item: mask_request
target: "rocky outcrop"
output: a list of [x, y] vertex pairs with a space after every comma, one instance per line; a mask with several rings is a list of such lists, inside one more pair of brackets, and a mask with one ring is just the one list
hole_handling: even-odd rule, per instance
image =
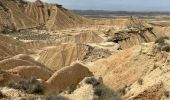
[[52, 31], [53, 30], [58, 30], [62, 29], [75, 27], [84, 25], [84, 24], [88, 23], [89, 20], [86, 19], [78, 15], [76, 15], [70, 11], [66, 9], [59, 5], [55, 5], [51, 10], [50, 8], [51, 12], [51, 17], [50, 15], [49, 19], [46, 24], [47, 29]]
[[9, 82], [13, 81], [17, 81], [22, 79], [22, 78], [16, 75], [12, 74], [9, 73], [4, 71], [0, 71], [0, 77], [1, 75], [0, 80], [0, 86], [4, 86], [8, 84]]
[[73, 62], [77, 61], [77, 60], [81, 61], [88, 62], [96, 61], [98, 59], [107, 57], [111, 55], [111, 52], [108, 50], [106, 50], [101, 48], [93, 47], [88, 45], [82, 44], [68, 43], [64, 43], [58, 46], [49, 47], [45, 49], [41, 52], [40, 51], [40, 56], [38, 60], [41, 63], [47, 66], [51, 69], [56, 71], [66, 66], [68, 66]]
[[54, 46], [58, 44], [54, 41], [42, 41], [36, 40], [38, 41], [34, 40], [36, 41], [24, 41], [24, 43], [26, 47], [26, 48], [33, 49], [38, 49], [43, 48], [49, 46]]
[[27, 60], [27, 61], [34, 62], [35, 60], [31, 57], [25, 54], [19, 54], [12, 57], [14, 59]]
[[[34, 66], [35, 68], [35, 70], [39, 70], [40, 69], [45, 70], [50, 73], [51, 73], [53, 72], [44, 65], [36, 61], [31, 57], [27, 55], [23, 54], [19, 54], [19, 55], [14, 56], [11, 58], [2, 60], [1, 62], [0, 60], [0, 67], [1, 65], [0, 69], [3, 70], [7, 70], [14, 69], [18, 71], [20, 70], [20, 71], [24, 70], [24, 66], [25, 67], [25, 71], [28, 70], [32, 70], [32, 66], [34, 70]], [[21, 68], [19, 67], [20, 65], [21, 67]], [[18, 67], [20, 68], [15, 68]]]
[[12, 57], [13, 56], [21, 53], [25, 53], [26, 54], [31, 53], [31, 50], [27, 50], [27, 48], [23, 45], [25, 44], [20, 41], [13, 39], [10, 37], [2, 35], [0, 35], [0, 60], [1, 60]]
[[1, 78], [0, 85], [8, 84], [6, 83], [13, 81], [15, 81], [13, 82], [23, 79], [29, 79], [34, 77], [38, 79], [44, 80], [45, 81], [49, 79], [53, 73], [53, 71], [52, 71], [42, 64], [38, 62], [37, 62], [32, 58], [31, 57], [24, 54], [20, 54], [18, 55], [17, 55], [11, 58], [2, 60], [1, 62], [0, 60], [0, 67], [1, 65], [0, 69], [2, 74], [1, 76], [2, 80]]
[[97, 34], [93, 32], [84, 32], [86, 33], [81, 33], [74, 36], [68, 36], [61, 40], [62, 43], [69, 42], [82, 44], [87, 43], [100, 43], [104, 41], [104, 39]]
[[[135, 93], [135, 95], [131, 95], [131, 97], [129, 98], [124, 97], [128, 100], [132, 100], [136, 99], [141, 100], [157, 100], [166, 99], [167, 97], [165, 95], [166, 90], [164, 89], [163, 84], [159, 83], [158, 83], [154, 85], [150, 85], [152, 86], [146, 88], [145, 90], [139, 92], [141, 93], [137, 94], [139, 93]], [[140, 91], [137, 89], [136, 89], [136, 90]], [[133, 91], [133, 88], [132, 89]], [[168, 93], [167, 94], [168, 96]]]
[[1, 65], [0, 69], [3, 70], [7, 70], [12, 69], [18, 66], [35, 66], [35, 64], [31, 62], [24, 60], [17, 59], [13, 59], [9, 58], [11, 59], [7, 59], [0, 61], [0, 67]]
[[[115, 53], [110, 57], [106, 59], [100, 60], [94, 63], [90, 64], [89, 63], [89, 67], [90, 71], [94, 72], [94, 75], [103, 77], [103, 83], [114, 90], [124, 89], [125, 94], [121, 95], [125, 98], [123, 99], [132, 100], [138, 98], [142, 100], [145, 98], [145, 99], [152, 100], [158, 98], [163, 98], [162, 93], [163, 95], [164, 91], [169, 91], [169, 88], [167, 88], [169, 85], [169, 76], [168, 78], [169, 72], [168, 67], [170, 63], [169, 58], [169, 53], [164, 51], [161, 51], [160, 47], [158, 44], [150, 43], [146, 43], [139, 46], [135, 46], [131, 48]], [[153, 91], [152, 93], [149, 91]], [[126, 86], [126, 88], [123, 87]]]
[[[21, 1], [17, 0], [2, 0], [0, 1], [2, 5], [2, 6], [6, 8], [7, 9], [2, 11], [6, 13], [6, 16], [4, 17], [9, 18], [6, 20], [11, 22], [9, 23], [12, 24], [13, 28], [14, 26], [16, 30], [28, 28], [36, 27], [37, 25], [35, 21], [27, 15], [24, 12], [23, 14], [24, 10], [24, 7], [22, 7], [28, 3], [22, 1], [22, 0]], [[5, 23], [7, 22], [2, 22], [4, 23], [0, 23], [4, 26], [6, 26], [10, 27], [11, 26], [7, 26], [9, 25]]]
[[0, 30], [2, 31], [5, 29], [3, 28], [9, 29], [14, 31], [15, 30], [31, 29], [35, 28], [42, 29], [46, 29], [51, 31], [53, 30], [57, 30], [74, 27], [82, 25], [86, 23], [87, 21], [88, 20], [80, 16], [76, 15], [70, 11], [64, 8], [60, 5], [56, 4], [52, 4], [44, 3], [39, 0], [38, 0], [35, 2], [28, 2], [21, 0], [0, 0], [0, 19]]
[[110, 42], [114, 42], [120, 44], [121, 48], [124, 49], [131, 47], [134, 45], [138, 45], [142, 43], [146, 43], [155, 41], [159, 36], [159, 33], [154, 33], [153, 31], [153, 27], [150, 26], [146, 23], [132, 17], [129, 21], [129, 23], [125, 28], [114, 31], [110, 30], [105, 33], [106, 37], [108, 37], [108, 41]]
[[115, 33], [114, 32], [114, 36], [109, 39], [108, 41], [112, 41], [113, 42], [118, 43], [120, 44], [122, 49], [128, 48], [134, 46], [132, 45], [137, 45], [142, 43], [146, 43], [155, 41], [157, 37], [157, 35], [152, 32], [150, 28], [146, 29], [145, 29], [141, 31], [137, 29], [132, 29], [122, 30]]
[[60, 70], [54, 73], [49, 79], [49, 81], [48, 79], [46, 83], [48, 91], [49, 92], [60, 92], [68, 88], [69, 86], [78, 84], [81, 80], [82, 81], [85, 77], [92, 76], [92, 74], [89, 70], [88, 68], [87, 68], [83, 65], [79, 63], [76, 63], [68, 67], [63, 68]]
[[53, 73], [53, 72], [46, 68], [45, 68], [38, 66], [19, 66], [17, 67], [6, 71], [9, 73], [11, 73], [19, 76], [24, 79], [29, 79], [33, 77], [37, 79], [41, 79], [46, 81], [47, 80], [50, 78]]

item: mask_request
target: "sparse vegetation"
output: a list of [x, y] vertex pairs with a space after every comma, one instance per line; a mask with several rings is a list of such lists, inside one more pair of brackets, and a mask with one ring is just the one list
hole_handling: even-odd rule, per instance
[[94, 90], [94, 94], [97, 96], [102, 96], [103, 94], [103, 90], [100, 88], [95, 88]]
[[166, 45], [168, 46], [164, 46], [160, 49], [163, 51], [170, 52], [170, 45]]
[[137, 82], [139, 85], [143, 85], [143, 79], [140, 78]]
[[126, 93], [126, 88], [129, 86], [126, 85], [122, 88], [120, 90], [119, 88], [117, 92], [121, 95], [125, 95]]
[[43, 86], [38, 82], [40, 81], [38, 81], [34, 78], [33, 78], [29, 80], [23, 80], [16, 82], [11, 82], [6, 85], [7, 87], [16, 89], [24, 91], [27, 93], [34, 94], [42, 94], [43, 92]]
[[5, 98], [6, 97], [0, 90], [0, 99]]
[[34, 32], [30, 30], [19, 30], [21, 31], [16, 31], [12, 33], [14, 34], [10, 34], [10, 35], [18, 40], [47, 40], [54, 39], [56, 35], [52, 35], [47, 33], [47, 32], [40, 33], [38, 32]]
[[[42, 2], [46, 0], [33, 0], [37, 2], [28, 2], [25, 0], [0, 0], [0, 33], [2, 33], [0, 39], [0, 61], [1, 69], [0, 73], [1, 77], [0, 88], [0, 99], [43, 100], [82, 100], [108, 100], [139, 99], [147, 100], [168, 99], [170, 98], [170, 94], [169, 90], [164, 90], [169, 84], [169, 68], [170, 62], [169, 58], [170, 46], [170, 38], [168, 33], [170, 30], [170, 13], [165, 14], [160, 12], [156, 13], [134, 12], [116, 12], [101, 10], [91, 10], [87, 7], [87, 12], [92, 12], [90, 15], [93, 18], [86, 18], [89, 16], [80, 10], [85, 16], [77, 15], [73, 12], [66, 9], [61, 5]], [[150, 9], [145, 2], [126, 1], [125, 4], [115, 5], [117, 7], [121, 9], [132, 6], [139, 5], [138, 9]], [[90, 2], [102, 8], [115, 9], [108, 6], [114, 2], [101, 2], [104, 6], [103, 8], [101, 4], [97, 5], [99, 2]], [[16, 81], [21, 78], [26, 78], [30, 76], [35, 76], [40, 79], [38, 80], [34, 78]], [[148, 5], [152, 3], [156, 8], [154, 11], [160, 8], [151, 1]], [[163, 32], [168, 36], [157, 37], [158, 35], [162, 35]], [[78, 3], [80, 2], [74, 2], [71, 4]], [[163, 26], [166, 22], [167, 26]], [[154, 26], [159, 24], [162, 26]], [[135, 17], [129, 17], [130, 16], [137, 16]], [[153, 43], [156, 38], [158, 39]], [[90, 6], [88, 4], [84, 6]], [[11, 82], [7, 84], [6, 82]]]
[[77, 85], [73, 84], [69, 86], [68, 89], [68, 93], [70, 94], [76, 90], [77, 89]]
[[51, 11], [52, 10], [48, 9], [48, 16], [51, 16]]
[[19, 1], [23, 4], [27, 4], [29, 2], [23, 1], [25, 0], [21, 0]]
[[165, 40], [169, 40], [170, 38], [166, 36], [162, 36], [164, 37], [160, 37], [154, 42], [157, 43], [160, 45], [161, 51], [163, 51], [170, 52], [170, 44], [166, 43], [165, 44]]
[[85, 81], [86, 84], [90, 84], [94, 86], [96, 86], [100, 84], [100, 82], [98, 82], [98, 80], [93, 77], [89, 77], [91, 78], [87, 78]]
[[164, 44], [165, 41], [163, 40], [167, 40], [165, 39], [169, 40], [169, 37], [165, 36], [164, 36], [157, 38], [155, 41], [155, 43], [158, 43], [160, 45], [164, 45], [165, 43]]
[[170, 97], [170, 92], [168, 91], [164, 91], [164, 96], [168, 98]]
[[62, 96], [58, 95], [54, 95], [50, 96], [46, 96], [45, 99], [46, 100], [68, 100], [68, 99]]
[[17, 36], [17, 39], [20, 40], [47, 40], [51, 37], [50, 36], [49, 34], [27, 34], [25, 35], [24, 34]]
[[7, 13], [8, 9], [5, 5], [4, 7], [4, 5], [0, 0], [0, 5]]
[[2, 34], [7, 34], [14, 33], [16, 31], [15, 28], [12, 28], [8, 26], [3, 26], [2, 30], [1, 31]]

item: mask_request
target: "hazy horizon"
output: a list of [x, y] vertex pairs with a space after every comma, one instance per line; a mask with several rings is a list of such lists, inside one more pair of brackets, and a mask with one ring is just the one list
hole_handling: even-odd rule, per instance
[[[102, 0], [86, 0], [82, 1], [78, 0], [41, 0], [43, 1], [51, 3], [57, 3], [63, 5], [65, 8], [73, 10], [99, 10], [116, 11], [128, 11], [145, 12], [170, 12], [170, 0], [110, 0], [106, 1]], [[35, 1], [33, 0], [27, 0], [30, 1]]]

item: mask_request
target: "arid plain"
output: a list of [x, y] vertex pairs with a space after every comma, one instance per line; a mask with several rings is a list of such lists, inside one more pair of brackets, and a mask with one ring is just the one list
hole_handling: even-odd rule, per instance
[[170, 52], [170, 20], [169, 13], [139, 13], [115, 12], [117, 13], [100, 11], [71, 11], [58, 4], [51, 4], [42, 2], [38, 0], [35, 2], [26, 2], [22, 0], [0, 0], [0, 99], [5, 100], [169, 100], [170, 98]]

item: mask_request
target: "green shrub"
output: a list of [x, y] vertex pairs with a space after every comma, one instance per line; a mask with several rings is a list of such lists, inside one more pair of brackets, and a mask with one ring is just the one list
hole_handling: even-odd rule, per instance
[[51, 11], [52, 10], [48, 9], [48, 16], [51, 16]]
[[3, 26], [3, 29], [1, 31], [2, 34], [10, 34], [15, 32], [16, 31], [15, 28], [14, 28], [7, 26]]
[[126, 85], [122, 88], [118, 89], [117, 93], [118, 92], [120, 95], [125, 95], [126, 93], [126, 88], [128, 88], [128, 86]]
[[161, 48], [162, 51], [170, 52], [170, 46], [168, 45]]
[[143, 79], [140, 79], [136, 82], [140, 85], [143, 85]]
[[6, 85], [7, 87], [16, 89], [24, 91], [27, 93], [34, 94], [42, 94], [44, 89], [43, 90], [43, 86], [38, 82], [40, 81], [38, 81], [34, 78], [33, 78], [29, 80], [22, 80], [14, 83], [14, 82], [9, 83]]
[[18, 35], [17, 39], [26, 40], [46, 40], [50, 39], [50, 35], [48, 34], [29, 34], [23, 35], [23, 34], [19, 36]]
[[7, 13], [8, 9], [2, 2], [1, 3], [0, 1], [0, 5]]
[[168, 91], [164, 91], [164, 96], [168, 98], [170, 97], [170, 92]]
[[77, 89], [77, 85], [73, 84], [69, 86], [68, 89], [68, 93], [70, 94], [76, 90]]
[[165, 39], [169, 40], [169, 37], [165, 36], [164, 36], [157, 38], [155, 41], [155, 43], [157, 43], [161, 45], [163, 45], [165, 41], [163, 40], [167, 40]]
[[52, 95], [54, 96], [49, 96], [45, 97], [45, 100], [68, 100], [68, 99], [62, 96], [56, 95]]
[[0, 90], [0, 99], [5, 98], [6, 97]]
[[100, 97], [101, 96], [104, 94], [102, 89], [100, 88], [96, 88], [95, 87], [94, 92], [95, 95]]
[[94, 86], [96, 86], [100, 84], [100, 82], [98, 82], [98, 80], [93, 77], [89, 77], [91, 78], [87, 78], [85, 81], [86, 84], [90, 84]]

